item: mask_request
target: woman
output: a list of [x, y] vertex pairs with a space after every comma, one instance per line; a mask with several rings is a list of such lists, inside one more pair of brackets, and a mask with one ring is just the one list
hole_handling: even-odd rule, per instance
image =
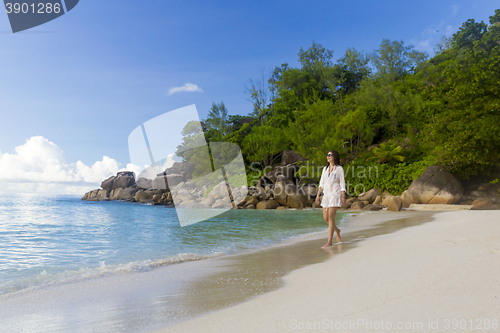
[[343, 169], [340, 165], [339, 152], [332, 150], [327, 153], [327, 166], [325, 166], [322, 173], [318, 191], [317, 194], [316, 201], [319, 205], [319, 197], [322, 191], [324, 191], [324, 195], [321, 204], [323, 208], [323, 216], [326, 223], [329, 224], [329, 235], [327, 243], [322, 247], [324, 248], [332, 246], [332, 241], [334, 230], [336, 233], [337, 242], [341, 242], [340, 231], [335, 224], [335, 217], [337, 208], [342, 206], [345, 202], [346, 191], [344, 174]]

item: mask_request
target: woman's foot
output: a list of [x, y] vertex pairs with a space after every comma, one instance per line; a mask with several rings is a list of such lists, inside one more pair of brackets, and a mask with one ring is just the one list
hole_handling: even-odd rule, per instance
[[328, 243], [323, 246], [321, 247], [324, 248], [332, 247], [332, 243]]
[[340, 231], [340, 229], [338, 229], [337, 228], [336, 233], [337, 242], [341, 242]]

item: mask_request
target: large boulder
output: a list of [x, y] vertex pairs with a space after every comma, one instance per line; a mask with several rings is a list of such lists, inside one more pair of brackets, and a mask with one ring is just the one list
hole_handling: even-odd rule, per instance
[[[192, 175], [196, 167], [196, 163], [186, 162], [175, 162], [172, 166], [172, 167], [165, 170], [165, 174], [169, 175], [180, 175], [182, 180], [180, 181], [186, 181], [192, 179]], [[169, 186], [174, 186], [178, 184], [169, 184]]]
[[229, 198], [221, 198], [217, 200], [216, 200], [214, 204], [211, 206], [213, 209], [217, 209], [232, 208], [232, 204]]
[[88, 192], [88, 195], [86, 200], [93, 199], [97, 199], [97, 196], [100, 190], [101, 189], [98, 189]]
[[135, 198], [135, 194], [139, 191], [139, 189], [135, 187], [128, 187], [124, 189], [117, 189], [113, 190], [113, 195], [112, 199], [117, 200], [130, 200], [134, 198]]
[[355, 203], [354, 201], [350, 207], [351, 210], [362, 210], [365, 206], [365, 204], [361, 201], [355, 201]]
[[500, 204], [496, 204], [488, 200], [484, 200], [478, 199], [473, 202], [473, 206], [469, 209], [474, 210], [500, 210]]
[[368, 201], [369, 203], [370, 204], [374, 202], [378, 195], [379, 197], [380, 193], [380, 190], [377, 188], [373, 188], [366, 192], [359, 195], [358, 198], [359, 200], [364, 201]]
[[233, 191], [234, 187], [229, 183], [224, 182], [226, 181], [222, 181], [213, 188], [210, 192], [208, 196], [210, 196], [217, 200], [218, 199], [229, 197], [229, 193]]
[[274, 197], [277, 202], [284, 206], [287, 206], [291, 208], [303, 208], [307, 206], [309, 197], [303, 190], [299, 190], [296, 185], [285, 176], [278, 176], [274, 189]]
[[152, 180], [142, 177], [138, 179], [136, 183], [138, 188], [146, 189], [150, 189], [153, 187]]
[[[126, 188], [135, 185], [135, 177], [133, 172], [128, 171], [124, 171], [122, 172], [118, 172], [117, 175], [113, 181], [112, 185], [112, 189], [122, 188]], [[108, 186], [109, 182], [104, 185]]]
[[408, 208], [412, 202], [412, 197], [409, 193], [408, 190], [406, 190], [401, 194], [400, 198], [401, 197], [403, 204], [402, 204], [404, 208]]
[[196, 200], [192, 195], [187, 189], [181, 189], [176, 193], [174, 194], [173, 199], [174, 203], [176, 204], [181, 202], [185, 202], [189, 201]]
[[318, 190], [318, 185], [313, 184], [309, 184], [301, 187], [301, 190], [305, 193], [311, 198], [316, 198], [316, 197]]
[[[134, 197], [136, 201], [143, 203], [145, 203], [152, 202], [155, 194], [162, 194], [162, 191], [158, 190], [145, 190], [141, 189], [136, 192]], [[121, 195], [121, 190], [120, 193]]]
[[163, 174], [159, 174], [152, 182], [152, 188], [155, 189], [165, 190], [169, 190], [169, 188], [167, 184], [167, 179], [165, 175]]
[[291, 182], [295, 182], [295, 174], [298, 170], [298, 167], [295, 165], [286, 165], [284, 166], [278, 166], [264, 175], [258, 182], [257, 185], [264, 186], [267, 184], [276, 184], [279, 177], [284, 177], [291, 181]]
[[381, 204], [386, 207], [388, 207], [389, 204], [391, 200], [394, 196], [390, 195], [386, 195], [382, 200], [382, 203]]
[[101, 183], [101, 188], [102, 188], [107, 191], [109, 191], [113, 190], [113, 186], [114, 180], [118, 177], [114, 176], [112, 176], [108, 178]]
[[110, 192], [104, 189], [100, 190], [99, 191], [97, 194], [97, 198], [100, 199], [109, 199], [109, 196]]
[[282, 153], [281, 161], [281, 165], [283, 166], [296, 163], [296, 162], [301, 161], [305, 161], [306, 159], [300, 154], [293, 150], [284, 150]]
[[210, 207], [214, 204], [216, 200], [212, 197], [208, 197], [204, 199], [200, 202], [200, 203], [204, 205], [210, 206]]
[[312, 208], [322, 208], [322, 206], [314, 201], [312, 204]]
[[462, 196], [464, 191], [461, 183], [449, 172], [441, 166], [433, 165], [427, 168], [422, 175], [409, 186], [408, 193], [410, 195], [412, 203], [423, 204], [453, 204], [458, 202]]
[[251, 196], [249, 200], [247, 200], [245, 204], [244, 203], [243, 207], [253, 206], [256, 207], [259, 202], [258, 198]]
[[351, 208], [352, 204], [356, 202], [357, 201], [345, 201], [343, 205], [340, 207], [343, 209], [347, 209]]
[[403, 201], [399, 196], [393, 196], [388, 198], [387, 210], [390, 211], [400, 211], [402, 207]]
[[383, 207], [383, 206], [379, 204], [370, 204], [366, 206], [361, 210], [372, 211], [378, 211], [384, 208]]
[[257, 204], [256, 209], [275, 209], [281, 205], [275, 200], [268, 200], [266, 201], [262, 201]]
[[179, 174], [168, 174], [167, 177], [167, 182], [169, 187], [173, 187], [177, 185], [186, 180], [184, 175]]
[[237, 205], [237, 206], [241, 207], [246, 206], [249, 201], [250, 200], [254, 197], [252, 195], [248, 195], [240, 201]]

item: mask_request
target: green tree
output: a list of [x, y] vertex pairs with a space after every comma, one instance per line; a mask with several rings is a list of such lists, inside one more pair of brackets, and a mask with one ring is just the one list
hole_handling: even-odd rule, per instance
[[305, 106], [304, 110], [299, 110], [295, 111], [295, 116], [296, 120], [288, 125], [290, 126], [283, 131], [291, 143], [291, 147], [313, 162], [320, 164], [324, 162], [326, 152], [332, 149], [338, 150], [343, 153], [345, 150], [345, 139], [343, 133], [335, 130], [335, 124], [341, 117], [339, 109], [335, 107], [331, 100], [323, 100], [317, 99], [317, 100]]
[[288, 149], [289, 143], [282, 131], [277, 130], [267, 124], [262, 126], [256, 126], [252, 128], [250, 133], [243, 138], [241, 146], [243, 153], [249, 163], [258, 162], [265, 166], [270, 166], [280, 157], [283, 150]]
[[377, 71], [377, 75], [380, 77], [386, 77], [391, 80], [396, 80], [412, 73], [416, 67], [424, 61], [428, 57], [426, 53], [415, 50], [413, 45], [405, 46], [403, 41], [391, 41], [388, 39], [383, 39], [379, 49], [372, 54], [372, 60]]
[[453, 44], [452, 38], [450, 37], [442, 36], [438, 44], [434, 47], [434, 51], [436, 55], [441, 53], [452, 48]]
[[455, 61], [442, 70], [447, 80], [427, 91], [435, 96], [443, 96], [446, 100], [441, 111], [435, 115], [435, 122], [431, 123], [429, 140], [433, 145], [440, 162], [453, 172], [464, 178], [487, 171], [500, 160], [500, 75], [498, 69], [500, 65], [500, 26], [497, 22], [500, 15], [498, 9], [490, 19], [491, 24], [485, 31], [484, 23], [476, 23], [472, 20], [466, 21], [454, 36], [454, 48], [459, 48]]
[[224, 141], [224, 137], [228, 134], [229, 126], [229, 120], [228, 111], [225, 106], [222, 100], [220, 104], [213, 103], [210, 112], [209, 110], [208, 116], [204, 123], [209, 131], [208, 136], [210, 140], [206, 141], [216, 141], [220, 142]]
[[487, 25], [483, 22], [477, 23], [474, 19], [470, 19], [465, 22], [462, 25], [456, 33], [452, 37], [453, 46], [457, 49], [465, 48], [469, 48], [473, 46], [474, 42], [481, 40], [482, 36], [487, 30]]
[[267, 81], [264, 76], [264, 72], [262, 69], [261, 74], [261, 78], [257, 80], [249, 79], [249, 86], [245, 86], [245, 93], [250, 95], [249, 101], [253, 103], [253, 110], [251, 115], [257, 119], [262, 126], [264, 124], [268, 116], [269, 111], [267, 107], [268, 101], [268, 97], [267, 93], [269, 89], [267, 85]]

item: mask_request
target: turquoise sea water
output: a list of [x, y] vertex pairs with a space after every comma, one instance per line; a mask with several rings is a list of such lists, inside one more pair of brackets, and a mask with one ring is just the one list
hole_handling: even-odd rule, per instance
[[[26, 194], [0, 195], [0, 295], [28, 288], [44, 287], [117, 274], [131, 274], [182, 261], [196, 260], [219, 255], [236, 253], [259, 248], [305, 234], [324, 231], [327, 227], [322, 218], [322, 212], [318, 210], [286, 211], [274, 210], [231, 210], [209, 220], [184, 227], [179, 226], [175, 209], [165, 207], [123, 202], [85, 202], [74, 196], [46, 196]], [[340, 213], [336, 216], [340, 226], [346, 215]]]

